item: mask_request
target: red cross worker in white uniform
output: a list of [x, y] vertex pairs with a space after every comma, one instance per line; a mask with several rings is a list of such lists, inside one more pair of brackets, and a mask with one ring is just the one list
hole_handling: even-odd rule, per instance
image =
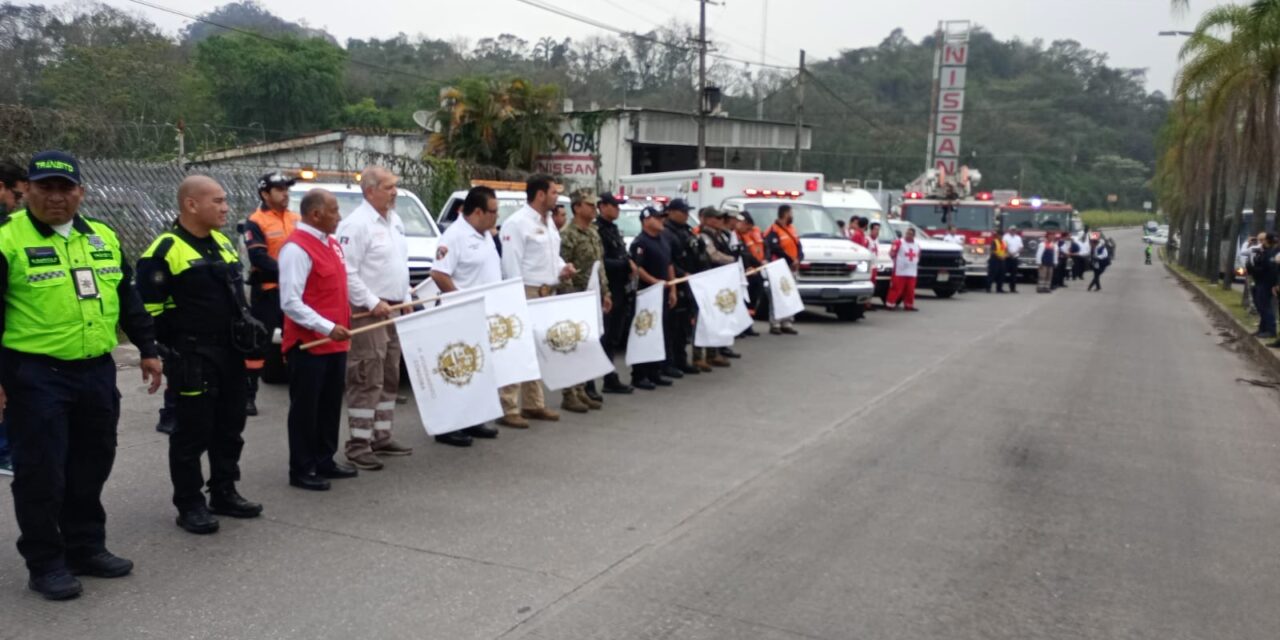
[[915, 227], [907, 227], [903, 237], [894, 241], [890, 253], [894, 266], [885, 307], [893, 311], [901, 302], [907, 311], [917, 311], [915, 304], [915, 292], [917, 280], [920, 251], [915, 239]]

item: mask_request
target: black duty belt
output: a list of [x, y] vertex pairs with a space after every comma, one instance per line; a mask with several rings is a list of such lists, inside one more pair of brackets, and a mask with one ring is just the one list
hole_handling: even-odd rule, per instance
[[83, 359], [71, 360], [66, 360], [46, 355], [23, 352], [5, 348], [4, 352], [6, 360], [13, 358], [35, 362], [62, 369], [75, 370], [89, 369], [113, 362], [112, 358], [110, 353]]

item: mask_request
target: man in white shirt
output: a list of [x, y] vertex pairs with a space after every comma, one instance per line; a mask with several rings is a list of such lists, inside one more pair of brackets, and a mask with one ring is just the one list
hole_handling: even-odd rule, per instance
[[1008, 230], [1003, 237], [1008, 255], [1006, 259], [1005, 271], [1011, 293], [1016, 293], [1016, 287], [1019, 277], [1019, 257], [1023, 248], [1023, 242], [1020, 231], [1015, 227]]
[[[370, 165], [362, 173], [361, 185], [365, 201], [340, 223], [337, 232], [344, 254], [352, 314], [370, 313], [352, 321], [353, 330], [389, 319], [397, 312], [390, 308], [411, 298], [407, 257], [408, 251], [403, 222], [394, 210], [398, 178], [385, 168]], [[395, 326], [391, 324], [358, 334], [352, 338], [346, 373], [346, 397], [350, 435], [345, 447], [346, 458], [359, 469], [378, 470], [384, 466], [377, 456], [409, 456], [413, 450], [394, 441], [391, 432], [399, 384], [401, 350]]]
[[[535, 175], [526, 182], [527, 204], [507, 218], [501, 229], [502, 253], [502, 273], [505, 278], [522, 277], [527, 298], [532, 299], [554, 295], [561, 281], [571, 277], [576, 271], [572, 265], [565, 262], [560, 255], [560, 234], [549, 216], [556, 203], [556, 189], [551, 177], [544, 175]], [[516, 428], [528, 428], [527, 418], [551, 421], [559, 420], [559, 413], [546, 407], [540, 380], [505, 386], [499, 391], [505, 416], [498, 420], [499, 424]]]
[[964, 236], [957, 233], [954, 225], [948, 225], [946, 234], [941, 238], [943, 241], [962, 246], [964, 246], [965, 242]]
[[[336, 196], [323, 189], [312, 189], [301, 200], [301, 219], [278, 253], [279, 294], [284, 315], [282, 348], [287, 355], [290, 379], [290, 403], [288, 416], [289, 480], [291, 485], [305, 490], [322, 491], [330, 489], [328, 480], [355, 477], [358, 472], [353, 468], [338, 464], [333, 458], [337, 451], [348, 352], [350, 347], [350, 308], [341, 245], [331, 235], [337, 228], [341, 218]], [[326, 337], [332, 341], [304, 351], [300, 346]]]
[[[441, 236], [431, 274], [433, 281], [442, 293], [473, 288], [502, 281], [501, 261], [491, 234], [496, 224], [499, 210], [496, 194], [492, 188], [477, 186], [468, 192], [456, 222], [448, 227]], [[436, 442], [461, 447], [471, 446], [474, 438], [497, 438], [497, 429], [481, 424], [435, 437]]]

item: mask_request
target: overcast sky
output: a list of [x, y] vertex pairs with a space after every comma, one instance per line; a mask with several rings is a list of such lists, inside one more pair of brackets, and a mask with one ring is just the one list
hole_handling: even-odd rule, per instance
[[[1177, 66], [1177, 52], [1183, 38], [1157, 37], [1157, 31], [1171, 29], [1190, 30], [1204, 10], [1229, 0], [1191, 0], [1191, 11], [1175, 16], [1168, 0], [866, 0], [727, 0], [720, 6], [708, 7], [708, 23], [714, 37], [727, 42], [724, 54], [759, 60], [764, 5], [768, 3], [767, 61], [794, 66], [800, 48], [806, 48], [811, 59], [830, 57], [842, 49], [876, 45], [893, 29], [901, 26], [913, 41], [933, 30], [938, 20], [968, 19], [1002, 39], [1075, 39], [1086, 47], [1107, 53], [1113, 66], [1148, 69], [1148, 89], [1169, 92]], [[531, 41], [543, 36], [580, 38], [600, 30], [512, 0], [383, 0], [372, 5], [324, 0], [260, 0], [261, 4], [279, 16], [326, 29], [341, 40], [351, 37], [386, 37], [402, 32], [449, 40], [460, 36], [471, 39], [511, 32]], [[544, 0], [551, 4], [629, 30], [644, 31], [675, 18], [697, 23], [698, 0]], [[122, 0], [106, 0], [111, 4], [139, 13], [169, 31], [179, 30], [187, 20]], [[158, 4], [196, 15], [217, 5], [199, 0], [153, 0]]]

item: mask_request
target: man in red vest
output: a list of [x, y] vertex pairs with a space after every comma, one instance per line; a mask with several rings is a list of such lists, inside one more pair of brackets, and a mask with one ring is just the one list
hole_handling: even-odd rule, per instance
[[[356, 477], [356, 469], [335, 462], [344, 392], [351, 319], [346, 272], [341, 245], [333, 235], [341, 218], [336, 197], [325, 189], [310, 190], [301, 201], [301, 219], [279, 252], [279, 287], [284, 318], [282, 348], [289, 366], [290, 382], [290, 405], [288, 417], [289, 480], [292, 486], [321, 492], [330, 488], [328, 480]], [[304, 351], [299, 346], [326, 337], [333, 340]]]

